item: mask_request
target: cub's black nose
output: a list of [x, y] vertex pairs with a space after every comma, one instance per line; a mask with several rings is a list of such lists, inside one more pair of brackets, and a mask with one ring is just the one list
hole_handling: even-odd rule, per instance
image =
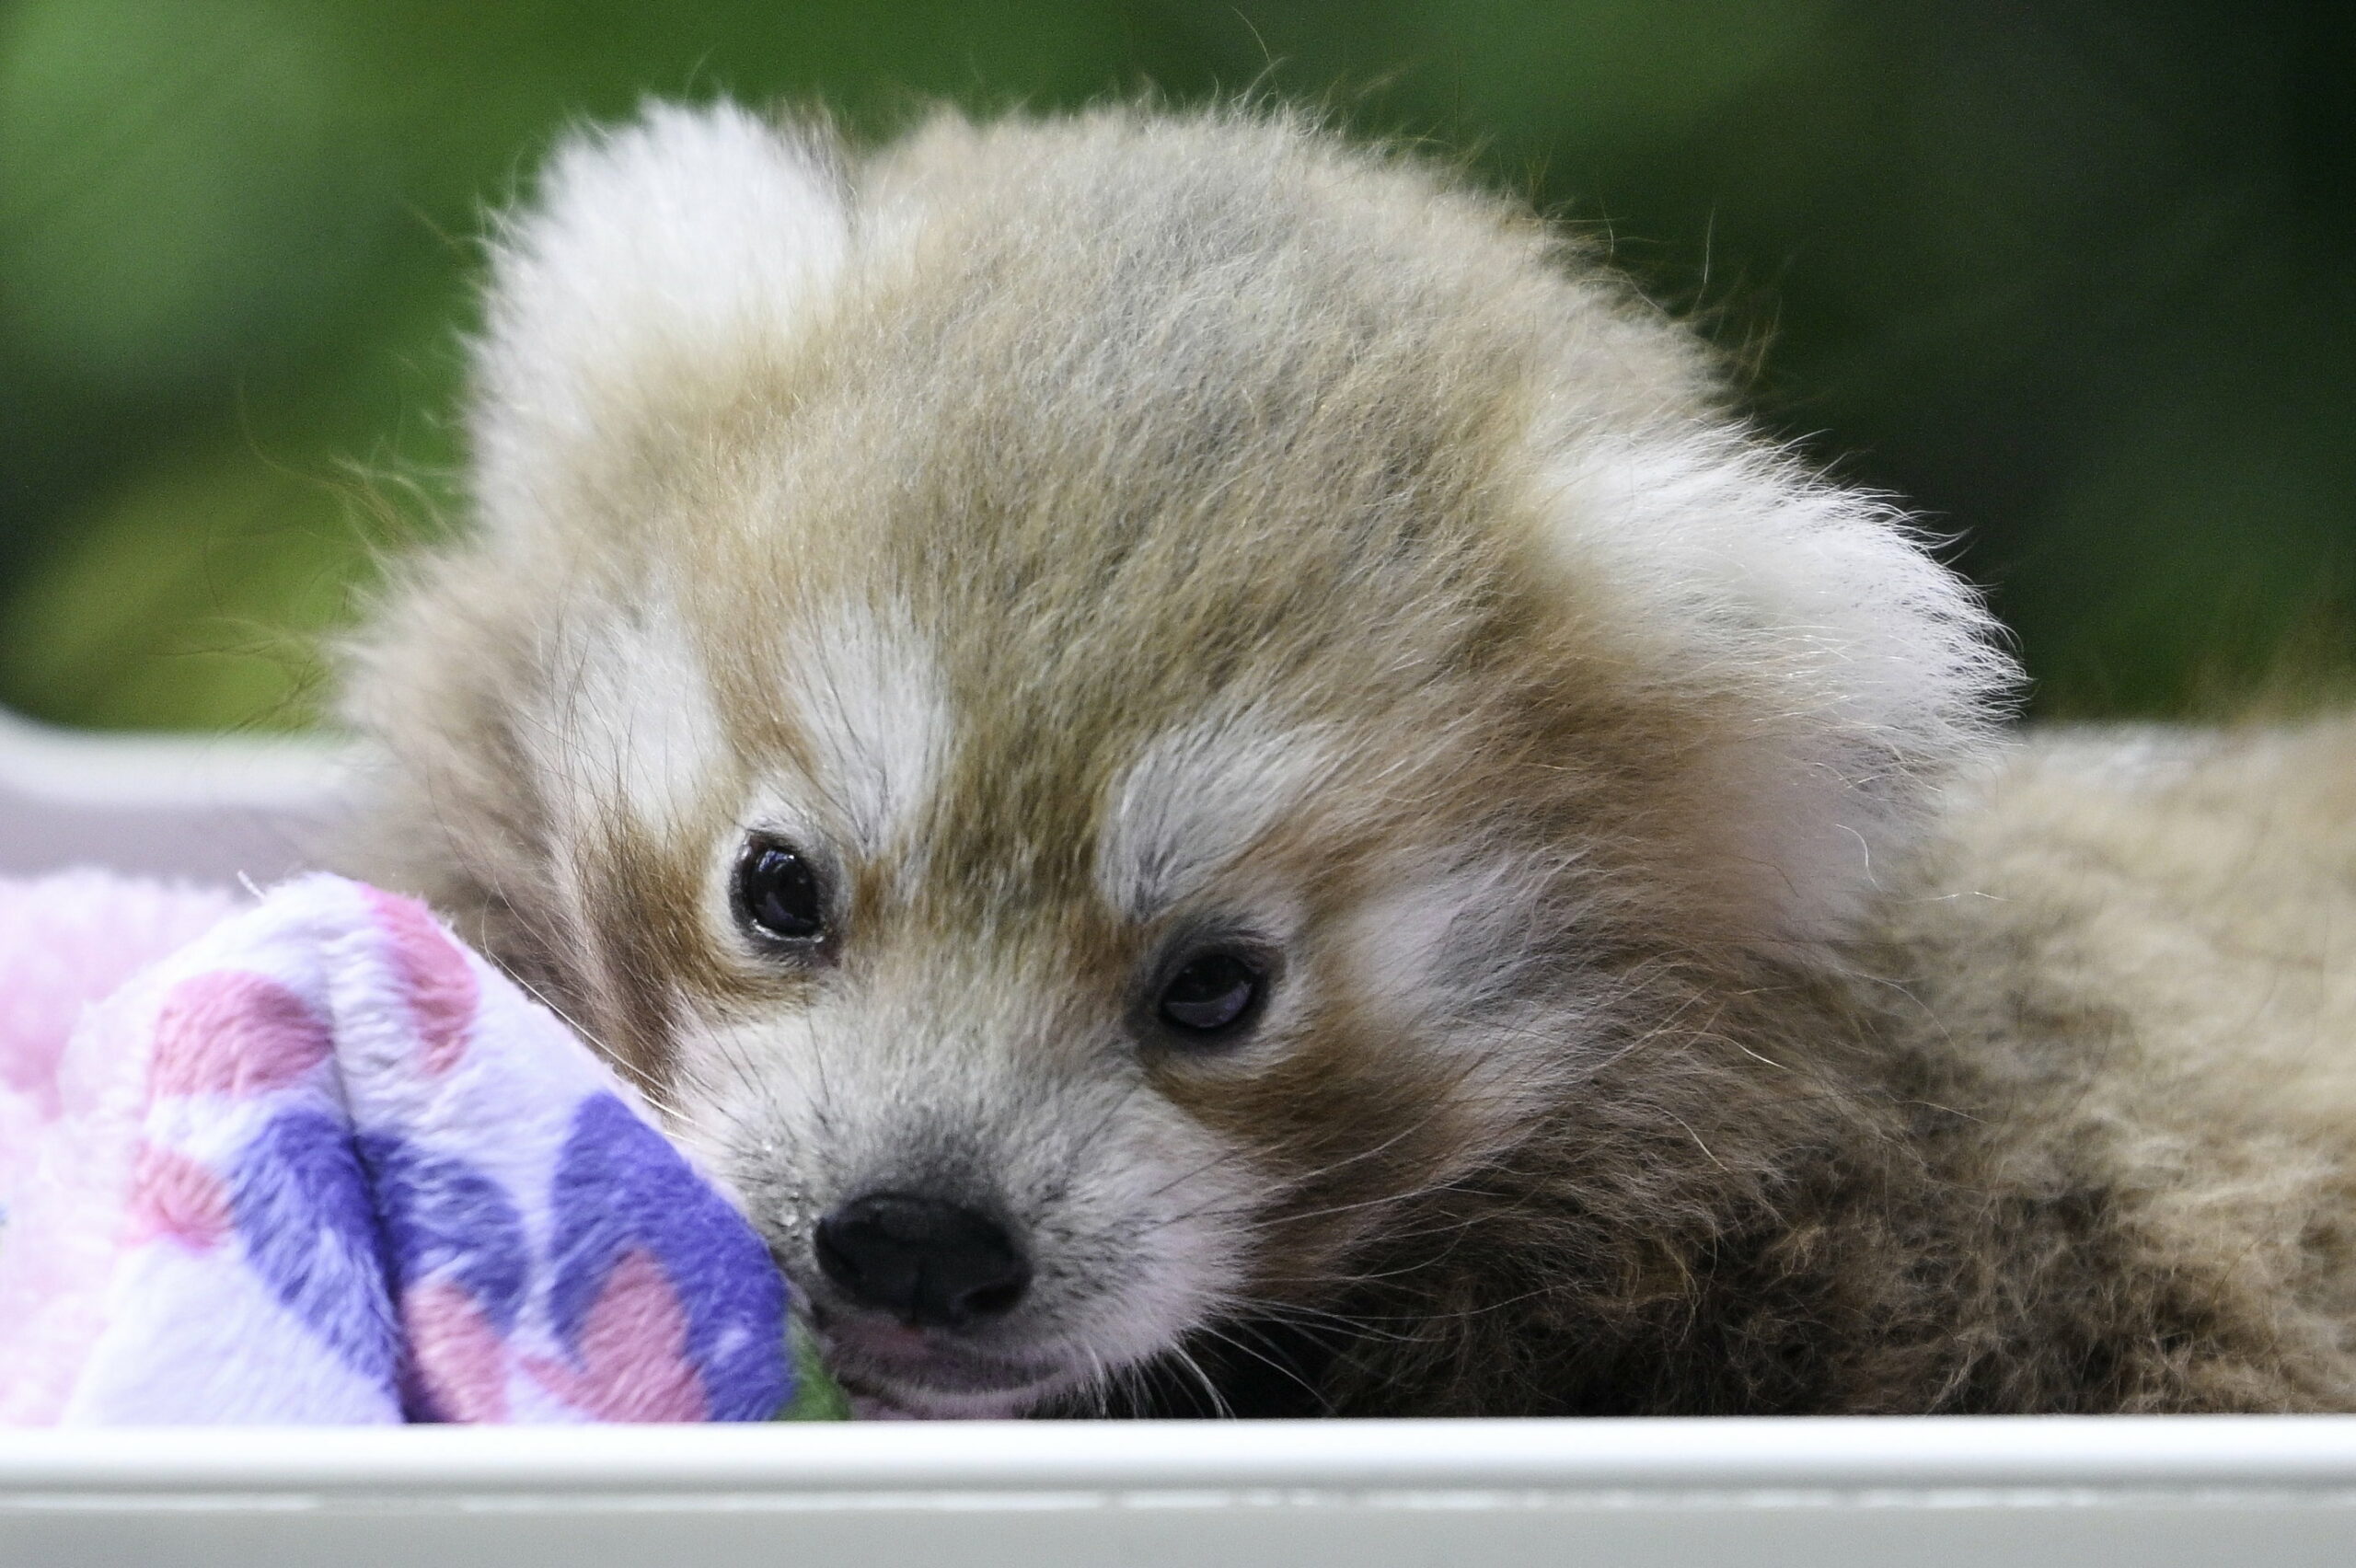
[[872, 1193], [846, 1203], [820, 1221], [814, 1234], [814, 1252], [826, 1276], [855, 1301], [924, 1327], [959, 1328], [1011, 1310], [1026, 1290], [1031, 1273], [1029, 1262], [1000, 1225], [971, 1210], [935, 1199], [898, 1193]]

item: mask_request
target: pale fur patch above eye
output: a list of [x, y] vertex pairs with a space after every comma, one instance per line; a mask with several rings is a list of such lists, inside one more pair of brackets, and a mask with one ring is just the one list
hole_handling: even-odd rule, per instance
[[610, 607], [583, 617], [557, 657], [545, 709], [526, 732], [538, 754], [542, 775], [560, 785], [556, 796], [580, 814], [582, 807], [618, 808], [641, 824], [657, 826], [685, 822], [718, 783], [729, 749], [703, 666], [674, 605], [660, 595], [638, 605]]
[[1151, 743], [1111, 789], [1097, 859], [1097, 886], [1111, 905], [1130, 919], [1143, 919], [1196, 893], [1210, 875], [1242, 854], [1330, 772], [1334, 761], [1331, 741], [1314, 730], [1282, 725], [1248, 710], [1210, 716], [1164, 732]]
[[930, 643], [906, 615], [845, 604], [801, 626], [790, 644], [786, 684], [815, 796], [832, 812], [854, 847], [872, 856], [910, 833], [926, 803], [932, 799], [953, 733], [953, 716]]

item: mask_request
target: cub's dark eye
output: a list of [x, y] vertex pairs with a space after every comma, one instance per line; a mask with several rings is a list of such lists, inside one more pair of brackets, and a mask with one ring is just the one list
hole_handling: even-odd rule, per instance
[[1154, 1007], [1159, 1021], [1182, 1034], [1206, 1040], [1238, 1032], [1257, 1016], [1267, 986], [1264, 968], [1243, 955], [1216, 951], [1192, 958], [1165, 981]]
[[815, 867], [791, 846], [774, 839], [756, 838], [750, 841], [737, 862], [732, 895], [735, 917], [747, 933], [765, 945], [802, 947], [818, 942], [827, 935], [825, 887]]

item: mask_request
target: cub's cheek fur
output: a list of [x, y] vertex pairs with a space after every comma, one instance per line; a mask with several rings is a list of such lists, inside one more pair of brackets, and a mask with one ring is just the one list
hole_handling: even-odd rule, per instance
[[[1276, 113], [1126, 110], [977, 126], [946, 116], [876, 153], [721, 104], [571, 138], [496, 237], [468, 417], [474, 527], [404, 571], [354, 651], [348, 711], [386, 758], [359, 870], [425, 894], [595, 1038], [738, 1182], [857, 1381], [896, 1408], [1452, 1413], [2335, 1408], [2356, 1405], [2347, 1054], [2356, 991], [2284, 977], [2356, 974], [2356, 839], [2346, 728], [2163, 755], [2041, 741], [1997, 760], [1991, 728], [2013, 674], [1978, 604], [1880, 500], [1829, 482], [1727, 415], [1710, 356], [1540, 221], [1429, 168]], [[851, 1300], [813, 1251], [821, 1220], [875, 1193], [932, 1205], [1030, 1273], [985, 1313]], [[1269, 956], [1279, 990], [1259, 1032], [1188, 1057], [1152, 1024], [1152, 977], [1218, 941]], [[750, 837], [792, 845], [825, 885], [824, 938], [798, 953], [747, 945], [728, 879]]]

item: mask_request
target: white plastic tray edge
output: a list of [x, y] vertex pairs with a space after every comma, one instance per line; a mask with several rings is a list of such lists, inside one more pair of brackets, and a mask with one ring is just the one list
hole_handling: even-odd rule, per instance
[[75, 731], [38, 723], [0, 709], [0, 790], [34, 801], [89, 807], [191, 807], [309, 809], [334, 794], [350, 771], [352, 747], [333, 740], [297, 735], [101, 732]]
[[1239, 1564], [1317, 1568], [1562, 1563], [1668, 1568], [1728, 1560], [1754, 1568], [1929, 1568], [2263, 1563], [2268, 1568], [2340, 1568], [2356, 1560], [2356, 1418], [1751, 1419], [1198, 1424], [894, 1424], [731, 1428], [202, 1430], [0, 1434], [0, 1563], [224, 1566], [432, 1564], [438, 1568], [699, 1568], [702, 1562], [954, 1563], [957, 1568]]
[[905, 1493], [1267, 1488], [1328, 1491], [1820, 1489], [1836, 1491], [2043, 1488], [2311, 1491], [2356, 1496], [2356, 1417], [2187, 1417], [1700, 1418], [1212, 1423], [906, 1423], [682, 1427], [387, 1428], [380, 1429], [189, 1428], [0, 1432], [0, 1500], [31, 1492], [366, 1490]]

